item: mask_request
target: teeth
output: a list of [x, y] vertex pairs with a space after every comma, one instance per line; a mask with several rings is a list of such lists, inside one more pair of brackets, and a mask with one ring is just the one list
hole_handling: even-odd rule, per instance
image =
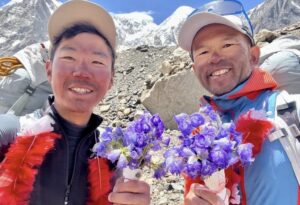
[[82, 94], [91, 93], [92, 91], [88, 89], [80, 88], [71, 88], [72, 91]]
[[213, 76], [219, 76], [224, 74], [228, 72], [230, 70], [228, 69], [224, 69], [216, 71], [211, 74]]

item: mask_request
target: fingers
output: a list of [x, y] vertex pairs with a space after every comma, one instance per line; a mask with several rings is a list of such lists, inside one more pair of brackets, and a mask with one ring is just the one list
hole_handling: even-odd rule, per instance
[[117, 179], [116, 183], [114, 187], [113, 192], [123, 192], [140, 193], [150, 193], [150, 187], [146, 182], [138, 180], [127, 180], [125, 182], [123, 177], [122, 177], [118, 179]]
[[116, 182], [112, 193], [110, 193], [108, 198], [110, 202], [111, 202], [115, 205], [149, 205], [150, 203], [150, 189], [149, 185], [145, 182], [137, 180], [132, 180], [126, 181], [125, 182], [123, 178], [119, 178]]
[[184, 199], [184, 205], [211, 205], [210, 203], [203, 199], [197, 196], [192, 189], [191, 189]]
[[185, 205], [223, 205], [225, 204], [218, 195], [214, 192], [210, 190], [204, 186], [199, 184], [193, 184], [191, 187], [189, 192], [185, 198]]

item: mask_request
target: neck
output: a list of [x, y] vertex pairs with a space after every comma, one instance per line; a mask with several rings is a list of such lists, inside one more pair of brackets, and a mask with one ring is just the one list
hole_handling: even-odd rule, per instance
[[64, 109], [59, 106], [57, 106], [54, 102], [54, 106], [60, 116], [65, 119], [65, 120], [78, 126], [86, 126], [89, 121], [90, 118], [92, 113], [90, 112], [77, 112], [69, 110]]

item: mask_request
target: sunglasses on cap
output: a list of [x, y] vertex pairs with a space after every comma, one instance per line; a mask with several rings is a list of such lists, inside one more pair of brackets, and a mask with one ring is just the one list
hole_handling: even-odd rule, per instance
[[201, 7], [194, 10], [188, 17], [188, 18], [196, 14], [204, 12], [212, 13], [223, 16], [235, 16], [239, 18], [240, 19], [242, 23], [242, 27], [241, 27], [246, 33], [249, 37], [253, 38], [253, 28], [249, 18], [246, 12], [245, 11], [243, 6], [239, 1], [235, 0], [218, 0], [216, 1], [210, 2], [206, 4]]

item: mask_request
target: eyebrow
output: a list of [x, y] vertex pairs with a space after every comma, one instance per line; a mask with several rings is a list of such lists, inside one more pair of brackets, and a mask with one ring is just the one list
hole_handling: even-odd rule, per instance
[[[92, 51], [93, 56], [94, 55], [98, 55], [98, 56], [107, 58], [109, 56], [106, 52], [100, 51]], [[76, 51], [77, 49], [71, 46], [67, 45], [66, 45], [62, 47], [61, 50], [70, 51]]]
[[77, 50], [73, 47], [68, 45], [66, 45], [62, 47], [61, 50], [68, 50], [75, 51]]
[[102, 51], [94, 51], [92, 52], [94, 55], [98, 55], [102, 57], [108, 58], [108, 54]]

